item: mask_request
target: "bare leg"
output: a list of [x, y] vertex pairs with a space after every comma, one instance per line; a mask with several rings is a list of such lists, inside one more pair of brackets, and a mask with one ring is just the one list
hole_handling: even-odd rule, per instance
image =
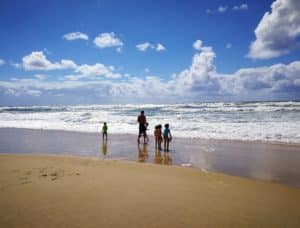
[[169, 151], [169, 139], [167, 139], [167, 151]]
[[137, 142], [140, 143], [140, 139], [141, 135], [139, 133], [138, 137]]

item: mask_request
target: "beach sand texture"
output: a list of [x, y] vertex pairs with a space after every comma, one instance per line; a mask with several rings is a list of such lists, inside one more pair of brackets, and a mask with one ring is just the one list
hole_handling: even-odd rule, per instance
[[17, 155], [9, 155], [1, 154], [0, 159], [0, 227], [300, 227], [300, 189], [278, 184], [253, 180], [221, 174], [202, 172], [196, 169], [172, 166], [166, 166], [123, 161], [90, 159], [86, 158], [59, 156]]

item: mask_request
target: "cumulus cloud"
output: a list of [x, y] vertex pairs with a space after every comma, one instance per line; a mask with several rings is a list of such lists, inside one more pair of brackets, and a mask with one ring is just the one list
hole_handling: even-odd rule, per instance
[[47, 59], [47, 58], [42, 51], [35, 51], [30, 54], [22, 58], [22, 67], [26, 70], [38, 70], [47, 71], [51, 70], [68, 69], [73, 69], [77, 67], [75, 63], [71, 60], [62, 59], [60, 62], [55, 62], [53, 63]]
[[5, 60], [1, 59], [0, 60], [0, 66], [4, 65], [5, 64]]
[[139, 44], [137, 44], [136, 47], [139, 51], [143, 51], [143, 52], [148, 50], [149, 49], [153, 49], [154, 47], [151, 43], [147, 42]]
[[248, 10], [248, 5], [244, 3], [244, 4], [233, 6], [232, 9], [237, 11], [240, 10]]
[[106, 66], [102, 64], [98, 63], [94, 65], [89, 65], [85, 64], [77, 67], [75, 71], [75, 72], [81, 74], [77, 77], [80, 78], [86, 77], [88, 78], [100, 76], [104, 76], [104, 77], [113, 79], [114, 78], [120, 78], [122, 74], [116, 73], [113, 71], [115, 70], [113, 66]]
[[159, 52], [160, 51], [165, 51], [166, 50], [165, 46], [161, 45], [163, 44], [158, 43], [155, 49], [155, 50]]
[[202, 41], [200, 40], [196, 40], [193, 44], [194, 49], [198, 50], [199, 52], [201, 49], [202, 45]]
[[182, 87], [186, 90], [187, 89], [193, 92], [201, 92], [205, 91], [205, 92], [218, 90], [219, 86], [216, 78], [216, 74], [214, 62], [216, 55], [211, 47], [206, 46], [202, 46], [202, 40], [196, 40], [193, 46], [198, 52], [194, 55], [193, 60], [191, 66], [187, 69], [181, 72], [176, 80], [176, 84]]
[[[42, 80], [37, 77], [28, 79], [16, 79], [9, 81], [0, 81], [0, 95], [15, 96], [22, 94], [35, 97], [52, 94], [55, 97], [60, 96], [59, 101], [67, 94], [72, 97], [72, 101], [77, 97], [90, 97], [94, 103], [100, 100], [99, 96], [103, 102], [136, 102], [140, 101], [147, 102], [164, 102], [168, 101], [175, 102], [183, 101], [224, 100], [256, 100], [281, 99], [282, 97], [290, 99], [300, 99], [300, 61], [295, 61], [288, 64], [275, 64], [270, 66], [247, 68], [240, 69], [231, 74], [223, 74], [218, 72], [215, 65], [216, 54], [212, 47], [203, 45], [203, 41], [199, 40], [194, 43], [196, 51], [189, 66], [168, 80], [159, 77], [154, 75], [143, 78], [127, 74], [120, 80], [110, 80], [115, 77], [115, 70], [113, 66], [106, 66], [102, 64], [89, 65], [85, 64], [77, 67], [74, 71], [75, 74], [66, 75], [61, 81]], [[92, 78], [92, 80], [84, 80], [87, 78]], [[97, 76], [103, 77], [102, 79]]]
[[160, 43], [154, 44], [153, 44], [149, 42], [143, 42], [145, 43], [138, 44], [137, 43], [136, 48], [140, 51], [144, 52], [148, 50], [152, 49], [158, 52], [164, 51], [166, 50], [165, 46]]
[[[105, 66], [104, 64], [98, 63], [91, 65], [85, 64], [81, 65], [77, 65], [74, 61], [70, 60], [63, 59], [59, 62], [55, 62], [53, 63], [45, 56], [43, 52], [33, 52], [28, 55], [23, 57], [22, 67], [27, 71], [38, 70], [42, 71], [59, 70], [63, 70], [67, 69], [72, 70], [73, 74], [64, 77], [71, 80], [78, 80], [84, 78], [94, 78], [103, 77], [113, 79], [122, 77], [120, 73], [115, 72], [115, 68], [112, 66]], [[34, 77], [41, 80], [46, 78], [46, 76], [41, 74], [36, 74]]]
[[271, 6], [271, 12], [266, 12], [256, 28], [255, 33], [256, 39], [251, 43], [249, 52], [248, 57], [255, 59], [268, 59], [280, 56], [288, 53], [297, 48], [299, 44], [297, 40], [300, 34], [300, 0], [276, 0]]
[[72, 33], [68, 33], [64, 35], [63, 34], [63, 39], [70, 41], [75, 40], [81, 39], [82, 40], [87, 40], [89, 39], [87, 34], [79, 32], [70, 32]]
[[94, 40], [94, 45], [95, 43], [96, 47], [103, 49], [104, 48], [117, 47], [122, 47], [124, 45], [122, 41], [118, 38], [114, 32], [110, 32], [112, 33], [102, 33], [97, 36]]

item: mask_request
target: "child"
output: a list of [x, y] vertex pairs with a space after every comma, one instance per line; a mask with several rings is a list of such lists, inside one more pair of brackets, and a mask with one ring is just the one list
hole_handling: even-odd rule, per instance
[[102, 128], [103, 138], [104, 141], [104, 136], [106, 141], [107, 141], [107, 131], [108, 129], [107, 124], [105, 121]]
[[162, 126], [161, 125], [157, 125], [156, 124], [154, 133], [155, 139], [155, 148], [158, 148], [158, 150], [161, 150], [162, 134], [161, 130]]
[[169, 151], [169, 143], [172, 139], [172, 136], [169, 128], [169, 124], [165, 124], [165, 128], [163, 133], [164, 141], [164, 151]]

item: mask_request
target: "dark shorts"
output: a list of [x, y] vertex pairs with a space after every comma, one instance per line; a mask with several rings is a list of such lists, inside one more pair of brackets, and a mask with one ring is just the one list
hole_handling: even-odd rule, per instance
[[139, 124], [139, 135], [147, 133], [146, 132], [146, 128], [144, 124]]

